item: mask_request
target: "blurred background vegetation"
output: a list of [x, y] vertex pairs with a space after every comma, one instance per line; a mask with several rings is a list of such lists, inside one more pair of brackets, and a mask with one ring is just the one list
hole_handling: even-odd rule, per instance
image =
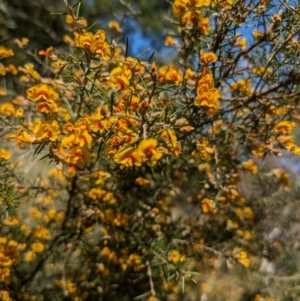
[[[164, 26], [167, 22], [170, 29], [170, 23], [167, 16], [171, 14], [169, 1], [165, 0], [130, 0], [94, 0], [92, 1], [82, 1], [80, 8], [80, 15], [86, 18], [90, 25], [96, 23], [94, 28], [106, 28], [109, 21], [116, 20], [121, 24], [123, 29], [122, 36], [123, 39], [130, 38], [132, 43], [131, 50], [135, 55], [140, 49], [145, 50], [145, 45], [150, 45], [158, 49], [161, 49], [165, 37]], [[38, 1], [32, 0], [2, 0], [0, 3], [0, 15], [1, 23], [0, 36], [2, 41], [10, 41], [19, 38], [26, 37], [30, 39], [31, 43], [31, 47], [35, 47], [37, 50], [46, 48], [50, 46], [59, 47], [64, 45], [62, 38], [65, 34], [69, 33], [65, 18], [60, 13], [66, 13], [66, 8], [64, 2], [60, 0], [49, 1], [45, 0]]]

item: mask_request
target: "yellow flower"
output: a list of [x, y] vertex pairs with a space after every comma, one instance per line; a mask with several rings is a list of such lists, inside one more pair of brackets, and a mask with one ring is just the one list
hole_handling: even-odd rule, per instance
[[208, 18], [202, 18], [198, 23], [198, 28], [201, 32], [202, 34], [207, 35], [209, 34], [210, 28], [210, 22]]
[[121, 33], [122, 31], [122, 30], [118, 22], [116, 21], [111, 21], [108, 23], [108, 27], [117, 32], [117, 33]]
[[252, 34], [255, 39], [261, 39], [264, 35], [265, 34], [257, 30], [254, 30]]
[[253, 220], [254, 217], [252, 209], [249, 207], [245, 207], [243, 211], [245, 212], [243, 212], [245, 219], [249, 220]]
[[16, 75], [18, 72], [17, 68], [12, 64], [10, 64], [6, 67], [6, 71], [12, 73], [10, 74]]
[[63, 38], [64, 43], [68, 44], [69, 46], [74, 47], [75, 43], [73, 39], [68, 35], [64, 35]]
[[138, 152], [140, 152], [140, 156], [144, 159], [141, 160], [145, 161], [149, 160], [149, 161], [151, 165], [155, 165], [160, 158], [161, 158], [163, 154], [162, 151], [158, 150], [157, 147], [158, 142], [157, 140], [152, 138], [148, 138], [141, 141], [138, 147]]
[[92, 44], [94, 40], [92, 33], [88, 32], [83, 34], [79, 34], [76, 32], [74, 32], [75, 46], [78, 47], [88, 49], [90, 49]]
[[251, 87], [251, 85], [252, 83], [250, 79], [244, 79], [232, 83], [230, 88], [231, 88], [232, 91], [238, 91], [246, 94], [250, 94], [252, 92]]
[[201, 16], [197, 11], [192, 11], [188, 10], [190, 11], [185, 12], [181, 18], [181, 25], [186, 27], [191, 28], [196, 27], [198, 23]]
[[49, 240], [51, 239], [51, 235], [50, 231], [46, 228], [42, 226], [40, 226], [34, 231], [33, 236], [33, 237], [38, 239], [45, 240]]
[[288, 134], [292, 132], [292, 130], [296, 128], [296, 124], [294, 122], [288, 121], [280, 121], [273, 127], [273, 131], [276, 133], [284, 134]]
[[137, 177], [139, 178], [136, 178], [135, 183], [141, 186], [143, 186], [149, 184], [149, 180], [141, 177]]
[[60, 223], [64, 220], [64, 213], [63, 212], [60, 212], [56, 213], [56, 214], [54, 218], [55, 222]]
[[53, 54], [53, 47], [51, 46], [49, 47], [45, 50], [40, 50], [38, 53], [38, 54], [47, 58], [48, 59], [52, 59], [56, 58], [55, 54]]
[[27, 47], [29, 43], [29, 39], [25, 37], [22, 37], [21, 42], [21, 43], [23, 47]]
[[194, 105], [196, 106], [200, 106], [205, 107], [207, 115], [208, 114], [209, 115], [213, 114], [220, 108], [220, 104], [218, 100], [218, 99], [220, 95], [219, 91], [217, 89], [213, 88], [214, 89], [211, 89], [206, 92], [204, 92], [199, 95], [197, 95], [194, 101]]
[[253, 74], [258, 75], [262, 75], [264, 74], [266, 76], [270, 76], [272, 73], [272, 68], [267, 68], [266, 70], [266, 67], [261, 66], [259, 67], [253, 67], [252, 70]]
[[44, 245], [42, 243], [38, 242], [34, 243], [31, 245], [31, 250], [35, 253], [39, 253], [43, 252], [44, 248]]
[[244, 251], [242, 251], [240, 252], [236, 255], [235, 254], [235, 258], [239, 261], [238, 262], [241, 264], [245, 267], [248, 268], [250, 265], [250, 261], [246, 252]]
[[85, 146], [83, 147], [75, 147], [68, 151], [65, 158], [63, 158], [64, 161], [69, 164], [75, 166], [75, 164], [78, 168], [82, 169], [84, 167], [84, 163], [89, 161], [91, 157], [91, 154]]
[[171, 129], [166, 129], [161, 132], [160, 137], [167, 146], [167, 147], [172, 149], [175, 148], [175, 147], [177, 143], [177, 138], [175, 132]]
[[3, 301], [13, 301], [13, 300], [10, 296], [8, 291], [0, 290], [0, 299]]
[[56, 103], [46, 102], [40, 102], [36, 107], [36, 111], [39, 112], [48, 114], [49, 113], [54, 113], [58, 112], [58, 105], [57, 107]]
[[207, 198], [204, 198], [202, 201], [202, 206], [201, 206], [204, 213], [208, 213], [213, 211], [214, 207], [214, 202], [211, 200]]
[[251, 152], [256, 158], [260, 158], [264, 156], [264, 155], [267, 151], [266, 145], [265, 145], [261, 143], [256, 145], [255, 145], [252, 150]]
[[202, 75], [197, 84], [197, 95], [199, 95], [203, 92], [207, 92], [210, 89], [214, 88], [214, 80], [211, 72], [207, 66], [204, 66]]
[[42, 141], [47, 140], [54, 142], [58, 139], [58, 136], [60, 133], [59, 125], [57, 121], [55, 120], [51, 121], [36, 121], [36, 124], [33, 130], [33, 132], [35, 135], [36, 140]]
[[243, 168], [245, 168], [245, 169], [250, 171], [254, 174], [257, 174], [258, 173], [258, 169], [257, 165], [255, 165], [254, 161], [251, 159], [250, 159], [242, 164]]
[[122, 165], [126, 167], [132, 167], [133, 165], [140, 166], [142, 165], [143, 161], [143, 160], [140, 153], [133, 147], [126, 147], [120, 149], [114, 156], [114, 161], [117, 163]]
[[204, 7], [211, 6], [213, 4], [211, 0], [190, 0], [190, 3], [196, 7]]
[[13, 263], [13, 261], [7, 256], [3, 256], [5, 255], [0, 254], [0, 265], [1, 269], [3, 267], [10, 267]]
[[55, 209], [51, 209], [47, 212], [47, 216], [49, 219], [50, 220], [54, 219], [56, 215], [56, 210]]
[[75, 21], [73, 17], [69, 14], [67, 14], [65, 18], [66, 22], [66, 23], [71, 25], [75, 23]]
[[101, 198], [105, 195], [106, 191], [100, 188], [93, 188], [89, 191], [88, 195], [91, 199], [96, 200]]
[[40, 211], [35, 207], [32, 207], [30, 210], [29, 214], [31, 218], [38, 219], [40, 219], [42, 215]]
[[201, 63], [207, 65], [207, 64], [216, 62], [218, 58], [216, 54], [212, 52], [207, 52], [209, 53], [201, 53], [201, 57], [200, 59]]
[[3, 225], [13, 227], [19, 225], [19, 218], [12, 216], [10, 216], [2, 220]]
[[110, 81], [115, 88], [119, 90], [123, 89], [127, 89], [130, 85], [130, 80], [132, 76], [132, 74], [131, 70], [127, 68], [123, 68], [119, 66], [119, 67], [114, 68], [110, 73]]
[[14, 54], [13, 50], [5, 47], [4, 46], [0, 46], [0, 58], [7, 58], [13, 56]]
[[181, 255], [177, 250], [173, 250], [169, 252], [168, 257], [168, 261], [172, 262], [173, 263], [183, 262], [184, 261], [186, 257], [185, 255]]
[[0, 149], [0, 161], [1, 159], [4, 160], [9, 160], [11, 156], [10, 152], [8, 150], [4, 149]]
[[175, 0], [172, 7], [173, 14], [176, 18], [181, 16], [180, 15], [186, 10], [187, 5], [189, 1], [190, 0]]
[[31, 100], [35, 102], [38, 101], [50, 102], [54, 102], [59, 98], [59, 94], [51, 87], [49, 85], [43, 84], [39, 84], [27, 89], [26, 94], [27, 92], [27, 97]]
[[174, 39], [172, 36], [168, 35], [165, 40], [164, 44], [166, 45], [164, 46], [172, 46], [176, 44], [175, 40]]
[[107, 42], [100, 40], [95, 40], [91, 46], [90, 50], [95, 53], [99, 55], [104, 60], [109, 60], [111, 57], [111, 51], [110, 46]]
[[20, 231], [21, 229], [22, 235], [24, 235], [26, 237], [28, 237], [29, 236], [31, 232], [29, 228], [26, 224], [24, 224], [20, 226]]
[[24, 109], [22, 108], [18, 108], [15, 113], [15, 117], [22, 118], [24, 117]]
[[196, 74], [191, 68], [187, 68], [186, 70], [185, 77], [186, 79], [195, 80], [196, 80]]
[[7, 116], [13, 116], [15, 113], [15, 107], [13, 106], [14, 105], [8, 102], [5, 102], [0, 105], [0, 113], [1, 113]]
[[292, 183], [290, 178], [289, 174], [285, 172], [278, 168], [277, 169], [273, 169], [272, 172], [275, 176], [279, 182], [280, 183], [287, 187], [291, 186]]
[[244, 38], [242, 38], [235, 42], [234, 46], [236, 47], [240, 47], [241, 49], [245, 49], [247, 46], [247, 40], [244, 36]]
[[105, 31], [100, 29], [101, 30], [99, 30], [95, 33], [94, 38], [96, 41], [104, 41], [106, 39], [106, 35]]
[[183, 79], [182, 74], [180, 70], [172, 66], [164, 66], [159, 69], [159, 82], [162, 83], [172, 83], [179, 84], [181, 83]]
[[27, 262], [29, 262], [33, 260], [36, 256], [36, 254], [32, 251], [28, 251], [24, 256], [24, 260]]

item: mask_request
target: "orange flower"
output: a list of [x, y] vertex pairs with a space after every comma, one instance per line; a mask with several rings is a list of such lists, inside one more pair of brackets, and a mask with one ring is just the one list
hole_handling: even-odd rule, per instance
[[44, 56], [48, 59], [54, 58], [56, 56], [53, 53], [53, 47], [51, 46], [49, 47], [45, 50], [40, 50], [38, 53], [39, 55]]

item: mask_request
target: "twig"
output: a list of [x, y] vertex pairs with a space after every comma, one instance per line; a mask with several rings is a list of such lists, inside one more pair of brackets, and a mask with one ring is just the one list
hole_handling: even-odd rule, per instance
[[154, 285], [152, 277], [152, 273], [149, 261], [147, 259], [146, 263], [147, 267], [147, 272], [149, 279], [149, 280], [151, 291], [152, 296], [154, 296], [155, 298], [156, 294], [155, 289], [154, 290]]

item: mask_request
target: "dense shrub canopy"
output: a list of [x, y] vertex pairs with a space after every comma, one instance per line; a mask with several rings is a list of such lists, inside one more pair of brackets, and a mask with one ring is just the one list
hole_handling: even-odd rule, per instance
[[[165, 45], [174, 48], [173, 64], [157, 63], [154, 51], [147, 50], [134, 57], [128, 54], [128, 45], [122, 27], [125, 16], [134, 16], [134, 6], [122, 1], [120, 6], [127, 8], [123, 14], [118, 11], [103, 30], [80, 15], [81, 2], [65, 2], [64, 11], [58, 15], [69, 33], [59, 37], [65, 44], [41, 49], [36, 56], [27, 38], [16, 39], [14, 46], [0, 45], [1, 102], [0, 106], [1, 128], [6, 141], [0, 151], [1, 176], [0, 281], [0, 295], [3, 300], [206, 300], [275, 300], [283, 296], [275, 282], [283, 275], [274, 275], [276, 258], [278, 270], [288, 277], [297, 271], [299, 267], [283, 268], [288, 252], [283, 251], [298, 247], [280, 238], [284, 227], [290, 227], [290, 216], [297, 217], [295, 198], [298, 193], [287, 170], [278, 167], [288, 156], [300, 154], [295, 135], [299, 121], [299, 14], [296, 5], [270, 1], [254, 1], [176, 0], [169, 4], [155, 1], [151, 4], [161, 12], [167, 8], [166, 17], [171, 27], [165, 31]], [[216, 289], [212, 280], [222, 287], [222, 272], [234, 282], [242, 274], [245, 280], [251, 272], [251, 284], [227, 286], [229, 290]], [[95, 1], [94, 5], [109, 11], [115, 2]], [[280, 215], [276, 225], [267, 211], [272, 209]], [[295, 297], [298, 290], [290, 289], [284, 297]], [[139, 1], [138, 7], [143, 15], [146, 1]], [[263, 163], [276, 157], [275, 164], [263, 167]], [[271, 280], [276, 284], [271, 289], [269, 284]], [[290, 231], [284, 237], [294, 237]], [[158, 21], [152, 28], [161, 27]]]

